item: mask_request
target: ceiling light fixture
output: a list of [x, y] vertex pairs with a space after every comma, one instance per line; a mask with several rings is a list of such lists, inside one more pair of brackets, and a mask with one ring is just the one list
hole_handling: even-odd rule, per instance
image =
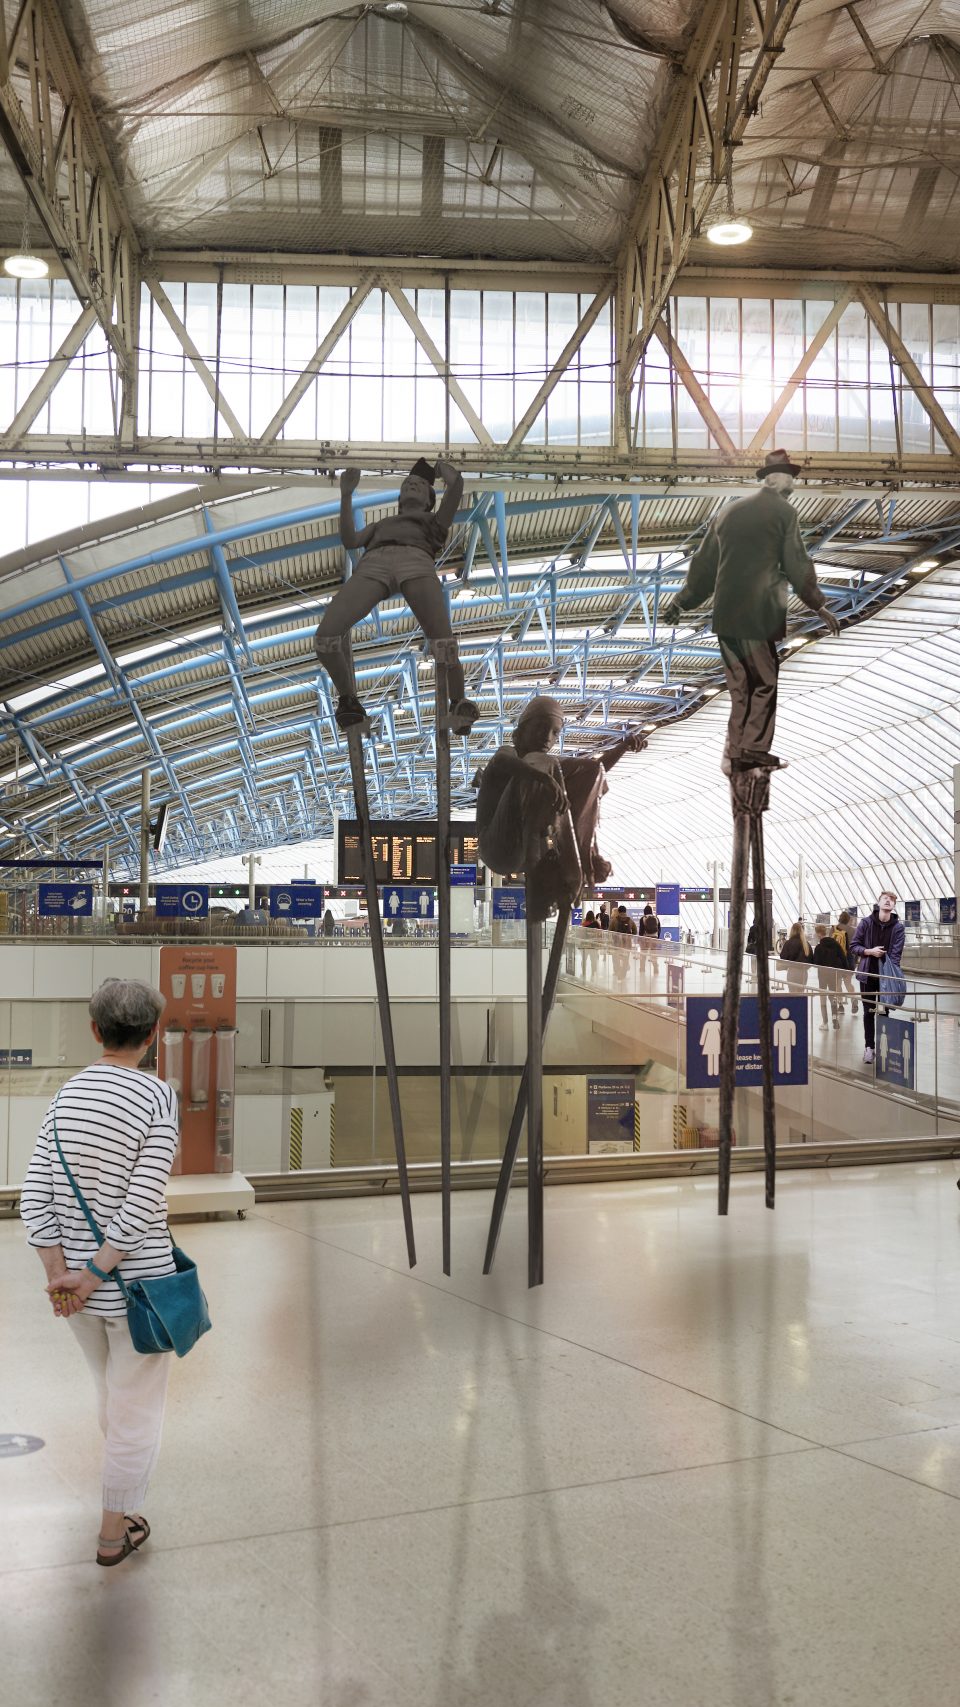
[[18, 252], [5, 258], [3, 265], [4, 271], [10, 276], [23, 279], [40, 279], [48, 276], [49, 268], [47, 261], [31, 251], [29, 239], [29, 222], [30, 204], [28, 199], [25, 205], [20, 248]]
[[726, 208], [722, 211], [708, 214], [702, 226], [702, 230], [708, 241], [717, 246], [737, 246], [747, 242], [753, 237], [753, 228], [745, 217], [737, 214], [734, 207], [731, 164], [728, 168], [726, 183]]
[[910, 573], [914, 575], [925, 574], [939, 567], [939, 560], [930, 558], [922, 560], [911, 567]]

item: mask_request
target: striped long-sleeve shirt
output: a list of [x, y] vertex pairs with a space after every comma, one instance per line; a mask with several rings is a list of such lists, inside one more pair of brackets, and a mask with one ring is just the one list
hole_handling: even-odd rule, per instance
[[[175, 1273], [164, 1193], [178, 1143], [177, 1100], [171, 1086], [142, 1072], [101, 1062], [86, 1068], [63, 1085], [56, 1102], [56, 1126], [62, 1150], [98, 1227], [112, 1246], [125, 1253], [118, 1268], [125, 1281]], [[62, 1245], [67, 1269], [82, 1269], [99, 1247], [64, 1172], [54, 1143], [53, 1103], [44, 1117], [22, 1189], [20, 1207], [32, 1247]], [[85, 1308], [98, 1315], [123, 1316], [126, 1307], [119, 1288], [114, 1281], [106, 1281], [92, 1295]]]

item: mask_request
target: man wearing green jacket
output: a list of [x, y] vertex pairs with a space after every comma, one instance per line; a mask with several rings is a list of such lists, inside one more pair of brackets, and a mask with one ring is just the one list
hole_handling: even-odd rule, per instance
[[775, 726], [779, 661], [777, 646], [785, 637], [788, 600], [791, 588], [807, 607], [820, 615], [831, 633], [839, 634], [839, 625], [818, 585], [814, 564], [802, 544], [798, 516], [787, 499], [800, 469], [783, 449], [774, 449], [756, 472], [762, 486], [756, 493], [727, 505], [715, 518], [689, 564], [685, 585], [659, 612], [662, 625], [676, 625], [681, 612], [695, 608], [713, 594], [712, 624], [722, 655], [731, 704], [722, 770], [728, 775], [738, 771], [777, 768], [780, 762], [771, 751]]

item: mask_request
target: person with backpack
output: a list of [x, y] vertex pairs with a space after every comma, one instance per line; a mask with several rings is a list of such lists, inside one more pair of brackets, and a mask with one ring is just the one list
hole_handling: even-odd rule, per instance
[[649, 938], [659, 938], [661, 930], [659, 918], [655, 914], [653, 908], [648, 904], [644, 907], [640, 930], [642, 935]]
[[845, 997], [850, 996], [853, 1015], [858, 1012], [859, 1005], [857, 991], [853, 976], [854, 962], [851, 950], [851, 946], [855, 930], [855, 925], [850, 913], [845, 910], [839, 915], [833, 935], [844, 950], [846, 970], [838, 976], [838, 992], [842, 992], [840, 1003], [841, 1012], [845, 1010]]
[[807, 983], [807, 969], [813, 958], [802, 922], [797, 920], [791, 927], [788, 937], [780, 950], [779, 959], [789, 963], [786, 975], [789, 989], [794, 994], [802, 993]]
[[905, 927], [894, 910], [897, 897], [893, 891], [888, 890], [881, 893], [870, 914], [860, 919], [850, 948], [856, 959], [855, 975], [860, 988], [863, 1016], [865, 1045], [863, 1059], [866, 1064], [874, 1062], [875, 1044], [875, 1020], [880, 991], [880, 968], [886, 956], [899, 968], [905, 939]]
[[813, 962], [818, 971], [819, 994], [821, 1018], [821, 1030], [829, 1030], [828, 1009], [828, 991], [832, 1020], [834, 1029], [839, 1029], [840, 1001], [837, 992], [840, 973], [846, 971], [846, 952], [824, 922], [815, 926], [816, 943], [813, 954]]

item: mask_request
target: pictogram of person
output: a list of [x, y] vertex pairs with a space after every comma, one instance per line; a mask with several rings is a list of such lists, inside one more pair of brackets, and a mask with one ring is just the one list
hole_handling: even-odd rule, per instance
[[905, 1030], [902, 1048], [903, 1070], [903, 1077], [905, 1084], [910, 1084], [911, 1072], [910, 1070], [912, 1049], [911, 1044], [910, 1032]]
[[708, 1077], [718, 1077], [720, 1068], [721, 1026], [719, 1012], [717, 1008], [710, 1008], [700, 1034], [700, 1048], [706, 1060]]
[[778, 1053], [778, 1072], [785, 1077], [790, 1075], [792, 1067], [792, 1053], [797, 1041], [797, 1029], [788, 1008], [782, 1007], [773, 1028], [773, 1041]]

